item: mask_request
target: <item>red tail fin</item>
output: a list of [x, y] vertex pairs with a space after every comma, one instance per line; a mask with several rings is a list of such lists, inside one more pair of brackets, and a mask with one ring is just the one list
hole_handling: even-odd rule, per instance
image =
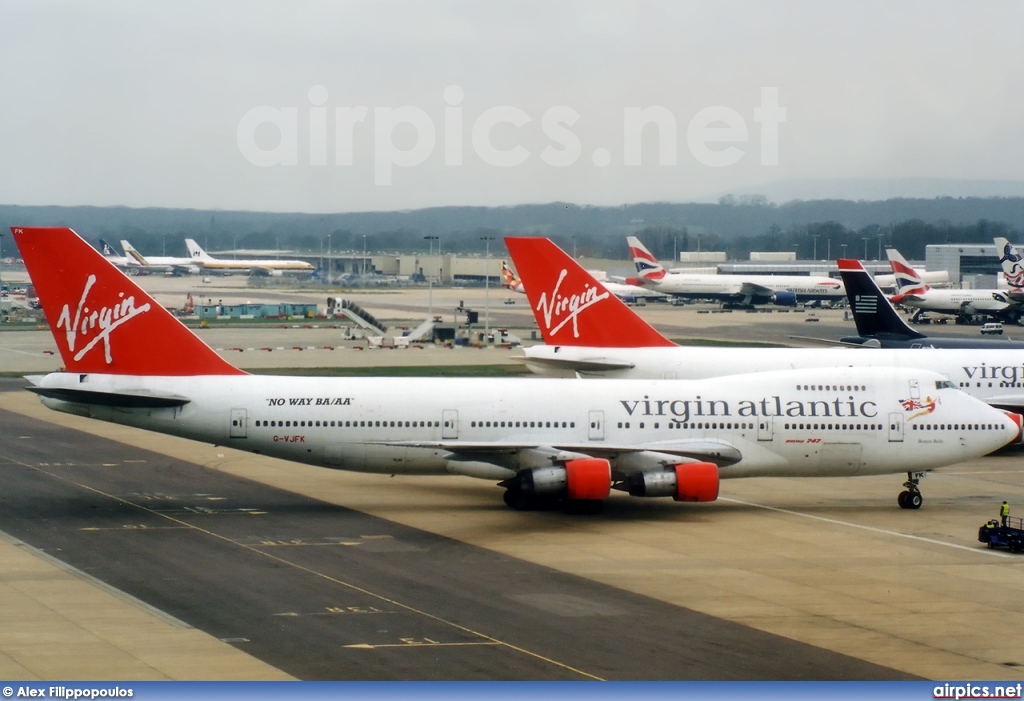
[[149, 295], [107, 261], [70, 228], [11, 228], [36, 290], [67, 370], [71, 372], [137, 375], [183, 376], [245, 374], [220, 357]]
[[520, 277], [546, 343], [552, 345], [624, 348], [674, 345], [613, 295], [550, 240], [538, 237], [506, 237], [505, 241]]

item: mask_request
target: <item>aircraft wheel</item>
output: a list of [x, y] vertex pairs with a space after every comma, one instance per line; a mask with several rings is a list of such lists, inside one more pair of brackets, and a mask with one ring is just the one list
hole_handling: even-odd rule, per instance
[[914, 509], [919, 509], [923, 503], [923, 499], [922, 495], [918, 492], [909, 492], [906, 500], [907, 508]]
[[900, 508], [905, 509], [910, 508], [907, 503], [907, 500], [910, 495], [909, 491], [902, 491], [898, 496], [898, 504]]

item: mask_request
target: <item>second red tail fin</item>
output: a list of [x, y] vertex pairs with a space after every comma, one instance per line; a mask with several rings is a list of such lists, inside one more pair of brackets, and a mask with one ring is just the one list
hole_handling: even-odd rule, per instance
[[613, 348], [664, 346], [674, 345], [611, 293], [549, 239], [540, 237], [506, 237], [505, 241], [516, 268], [545, 341], [549, 345], [606, 347]]
[[128, 277], [118, 270], [69, 228], [12, 228], [12, 233], [24, 260], [67, 370], [71, 372], [130, 375], [184, 376], [245, 374], [223, 359]]

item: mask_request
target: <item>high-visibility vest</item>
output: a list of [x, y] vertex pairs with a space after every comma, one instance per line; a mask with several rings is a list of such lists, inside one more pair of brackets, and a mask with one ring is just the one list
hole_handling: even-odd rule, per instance
[[1005, 503], [1001, 505], [1000, 512], [1000, 516], [1003, 517], [1009, 516], [1010, 509], [1008, 504]]

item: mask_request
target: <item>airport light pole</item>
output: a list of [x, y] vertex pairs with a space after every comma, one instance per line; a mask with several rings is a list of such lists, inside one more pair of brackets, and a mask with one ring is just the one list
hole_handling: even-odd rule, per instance
[[864, 256], [863, 260], [866, 261], [868, 260], [867, 246], [869, 239], [868, 237], [863, 237], [864, 247]]
[[[486, 252], [485, 257], [485, 338], [490, 339], [489, 328], [489, 263], [490, 259], [489, 244], [495, 238], [492, 236], [484, 236], [479, 239], [485, 241], [485, 248]], [[574, 243], [574, 260], [575, 258], [575, 237], [573, 237]]]
[[365, 277], [366, 275], [366, 234], [363, 234], [363, 247], [362, 270], [362, 276]]
[[331, 285], [331, 275], [332, 269], [331, 250], [332, 252], [331, 243], [331, 234], [328, 234], [328, 252], [327, 263], [328, 267], [327, 272], [327, 283], [330, 288]]
[[[433, 317], [432, 310], [432, 278], [428, 273], [427, 277], [428, 283], [428, 314], [432, 320]], [[439, 236], [424, 236], [424, 239], [428, 241], [429, 252], [427, 257], [432, 257], [433, 253], [433, 241], [436, 240], [439, 242]], [[441, 245], [438, 243], [439, 249]]]

